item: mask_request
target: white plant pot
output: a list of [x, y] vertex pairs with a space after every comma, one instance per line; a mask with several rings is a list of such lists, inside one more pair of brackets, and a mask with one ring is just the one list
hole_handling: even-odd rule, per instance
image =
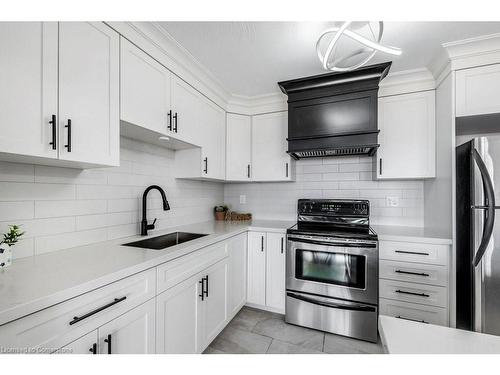
[[11, 265], [12, 263], [12, 250], [10, 246], [6, 244], [1, 244], [0, 247], [0, 269], [4, 268]]

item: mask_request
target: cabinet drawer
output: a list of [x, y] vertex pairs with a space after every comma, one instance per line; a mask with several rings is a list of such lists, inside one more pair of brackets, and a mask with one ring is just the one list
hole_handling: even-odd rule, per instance
[[157, 267], [157, 286], [158, 294], [185, 280], [227, 256], [227, 246], [226, 242], [221, 242], [181, 257], [161, 265]]
[[443, 265], [447, 265], [448, 261], [448, 256], [449, 246], [445, 245], [439, 245], [403, 242], [383, 241], [379, 241], [379, 255], [380, 259], [431, 264]]
[[447, 268], [444, 266], [393, 261], [385, 260], [379, 260], [379, 272], [380, 278], [394, 280], [427, 284], [439, 286], [447, 286], [448, 282], [448, 275]]
[[448, 326], [448, 320], [447, 309], [438, 307], [415, 304], [399, 301], [395, 301], [382, 298], [381, 297], [379, 305], [381, 315], [386, 315], [403, 319], [412, 320], [420, 322], [441, 325]]
[[414, 303], [424, 304], [434, 306], [447, 307], [447, 293], [446, 288], [442, 287], [399, 281], [380, 279], [379, 283], [380, 287], [379, 293], [381, 298], [385, 298], [390, 299]]
[[51, 348], [55, 350], [71, 342], [140, 304], [155, 296], [155, 269], [150, 269], [71, 299], [4, 325], [0, 327], [0, 346], [7, 348]]

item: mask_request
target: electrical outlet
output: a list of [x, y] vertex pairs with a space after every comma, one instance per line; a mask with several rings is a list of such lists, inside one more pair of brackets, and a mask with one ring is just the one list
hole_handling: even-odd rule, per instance
[[246, 195], [240, 195], [240, 200], [239, 198], [240, 204], [246, 204]]
[[386, 199], [386, 206], [391, 207], [398, 207], [399, 205], [399, 197], [391, 196], [387, 196]]

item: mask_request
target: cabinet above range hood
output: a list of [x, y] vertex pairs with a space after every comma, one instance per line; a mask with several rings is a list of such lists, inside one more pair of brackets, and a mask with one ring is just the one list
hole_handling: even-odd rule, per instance
[[388, 62], [369, 66], [345, 73], [332, 73], [280, 82], [278, 84], [283, 92], [288, 95], [288, 152], [294, 159], [329, 156], [363, 155], [372, 156], [378, 148], [377, 104], [379, 83], [387, 75], [392, 63]]

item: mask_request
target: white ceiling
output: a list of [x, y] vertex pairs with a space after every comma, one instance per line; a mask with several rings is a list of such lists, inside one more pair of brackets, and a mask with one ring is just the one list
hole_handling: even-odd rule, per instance
[[[278, 81], [323, 73], [315, 48], [318, 37], [326, 28], [340, 24], [333, 22], [160, 22], [161, 26], [182, 46], [187, 50], [233, 94], [251, 96], [279, 92]], [[393, 60], [392, 72], [427, 67], [441, 51], [443, 43], [500, 32], [500, 22], [385, 22], [382, 44], [403, 48], [403, 54], [397, 57], [378, 53], [370, 63]], [[368, 29], [364, 27], [361, 31]]]

